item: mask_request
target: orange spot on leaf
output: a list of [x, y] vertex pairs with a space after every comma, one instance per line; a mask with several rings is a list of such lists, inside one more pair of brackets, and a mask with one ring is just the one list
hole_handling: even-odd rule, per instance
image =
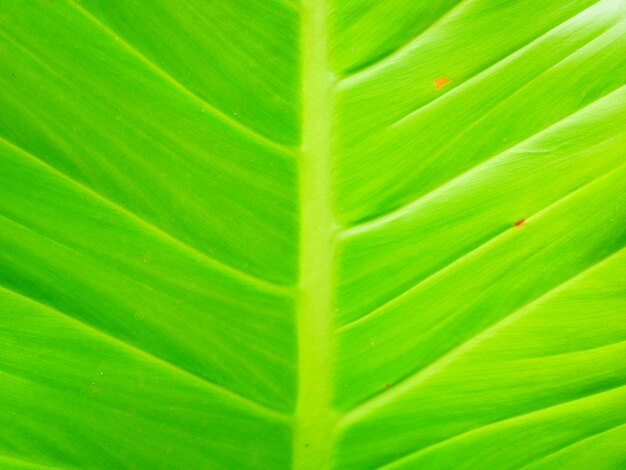
[[440, 77], [436, 79], [433, 82], [435, 89], [440, 89], [450, 83], [450, 80], [446, 77]]
[[526, 221], [526, 219], [521, 219], [517, 221], [514, 224], [515, 227], [520, 227], [524, 225]]

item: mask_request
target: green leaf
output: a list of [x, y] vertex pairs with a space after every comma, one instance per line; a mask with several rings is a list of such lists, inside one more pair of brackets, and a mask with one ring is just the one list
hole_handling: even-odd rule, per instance
[[219, 0], [2, 0], [0, 10], [0, 467], [10, 469], [480, 469], [622, 468], [626, 463], [626, 65], [626, 8], [622, 0]]

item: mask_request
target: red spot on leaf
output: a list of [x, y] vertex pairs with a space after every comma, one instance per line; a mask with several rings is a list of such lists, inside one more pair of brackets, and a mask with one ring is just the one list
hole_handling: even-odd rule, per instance
[[433, 84], [434, 84], [435, 89], [440, 89], [450, 83], [450, 82], [449, 78], [445, 77], [442, 76], [434, 80]]
[[526, 221], [526, 219], [521, 219], [517, 221], [514, 224], [515, 227], [520, 227], [524, 225]]

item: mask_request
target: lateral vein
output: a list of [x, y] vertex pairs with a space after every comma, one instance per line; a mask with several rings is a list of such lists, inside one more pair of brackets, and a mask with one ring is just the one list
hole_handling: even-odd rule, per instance
[[288, 147], [260, 133], [228, 115], [196, 94], [196, 93], [180, 82], [169, 73], [140, 52], [136, 47], [132, 45], [119, 34], [88, 10], [73, 0], [69, 0], [72, 5], [82, 14], [100, 27], [105, 32], [112, 37], [127, 50], [154, 72], [176, 88], [211, 112], [218, 118], [247, 136], [268, 147], [293, 156], [293, 151]]

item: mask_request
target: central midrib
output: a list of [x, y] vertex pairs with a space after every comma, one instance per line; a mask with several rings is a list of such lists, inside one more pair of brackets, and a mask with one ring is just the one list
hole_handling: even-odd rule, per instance
[[328, 62], [327, 25], [327, 0], [303, 0], [301, 9], [302, 15], [302, 97], [303, 101], [302, 142], [299, 170], [301, 232], [300, 237], [300, 268], [297, 318], [298, 338], [298, 397], [294, 425], [293, 469], [322, 469], [329, 468], [332, 454], [332, 437], [335, 418], [331, 405], [332, 318], [332, 266], [334, 235], [336, 229], [331, 207], [332, 202], [330, 174], [332, 103], [332, 86], [333, 80]]

